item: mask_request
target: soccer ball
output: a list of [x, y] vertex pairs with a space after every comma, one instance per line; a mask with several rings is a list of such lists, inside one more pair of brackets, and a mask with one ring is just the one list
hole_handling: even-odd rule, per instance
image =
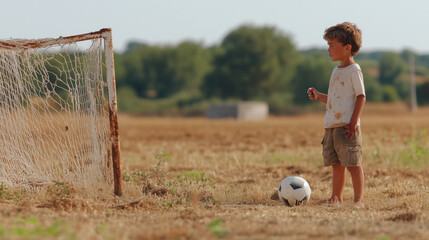
[[311, 188], [306, 180], [300, 177], [295, 176], [291, 176], [282, 180], [278, 189], [278, 193], [280, 200], [290, 207], [297, 205], [303, 205], [307, 203], [310, 199], [311, 192]]

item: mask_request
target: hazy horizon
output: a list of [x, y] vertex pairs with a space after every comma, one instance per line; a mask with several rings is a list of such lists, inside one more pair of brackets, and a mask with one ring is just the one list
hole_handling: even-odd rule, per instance
[[326, 44], [322, 37], [325, 29], [335, 24], [346, 21], [356, 23], [363, 33], [363, 41], [362, 52], [375, 51], [401, 51], [407, 48], [420, 54], [429, 52], [429, 16], [426, 11], [429, 7], [429, 1], [416, 0], [405, 3], [397, 0], [389, 1], [378, 1], [362, 0], [358, 4], [350, 5], [343, 1], [336, 0], [328, 2], [316, 1], [283, 1], [279, 0], [253, 1], [238, 0], [232, 1], [223, 0], [206, 2], [191, 0], [176, 2], [149, 0], [138, 1], [134, 0], [126, 0], [119, 2], [112, 0], [76, 0], [72, 4], [64, 1], [44, 0], [40, 1], [18, 0], [3, 3], [4, 9], [12, 9], [0, 15], [0, 20], [3, 24], [0, 39], [19, 38], [40, 38], [66, 36], [96, 31], [102, 28], [112, 28], [115, 51], [123, 51], [129, 42], [142, 42], [152, 45], [175, 45], [185, 40], [200, 42], [207, 46], [218, 44], [232, 30], [244, 24], [252, 24], [256, 26], [273, 26], [291, 36], [296, 47], [300, 50], [315, 48], [325, 48]]

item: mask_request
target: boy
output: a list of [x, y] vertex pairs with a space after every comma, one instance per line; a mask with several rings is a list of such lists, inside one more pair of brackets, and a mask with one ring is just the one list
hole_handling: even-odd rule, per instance
[[340, 65], [335, 67], [330, 78], [328, 93], [327, 95], [319, 92], [314, 88], [309, 88], [307, 94], [311, 100], [318, 100], [326, 103], [326, 112], [324, 121], [325, 133], [322, 143], [323, 147], [324, 166], [332, 166], [333, 172], [332, 193], [331, 198], [322, 202], [330, 204], [337, 202], [342, 203], [342, 195], [346, 179], [346, 168], [350, 172], [352, 180], [354, 192], [354, 202], [356, 208], [363, 208], [364, 204], [363, 200], [364, 178], [363, 169], [361, 165], [362, 161], [362, 151], [361, 146], [362, 138], [360, 128], [360, 116], [365, 103], [365, 93], [362, 73], [359, 65], [355, 62], [353, 57], [359, 52], [361, 44], [361, 32], [356, 25], [346, 22], [333, 26], [325, 30], [324, 38], [327, 42], [329, 47], [328, 51], [332, 61], [340, 61]]

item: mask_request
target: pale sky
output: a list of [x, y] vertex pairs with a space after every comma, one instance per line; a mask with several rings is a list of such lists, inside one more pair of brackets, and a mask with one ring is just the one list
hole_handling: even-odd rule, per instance
[[176, 44], [185, 40], [191, 40], [201, 42], [208, 46], [219, 43], [230, 31], [244, 24], [252, 24], [256, 26], [273, 26], [292, 36], [293, 42], [298, 49], [306, 49], [312, 47], [327, 47], [322, 37], [324, 30], [330, 26], [346, 21], [356, 23], [363, 33], [363, 42], [362, 51], [379, 50], [387, 50], [400, 51], [406, 48], [419, 53], [429, 53], [429, 0], [411, 0], [407, 1], [391, 0], [358, 0], [354, 1], [338, 0], [202, 0], [52, 0], [1, 0], [2, 12], [0, 16], [0, 39], [19, 38], [53, 38], [97, 31], [102, 28], [112, 28], [115, 51], [123, 51], [129, 41], [138, 41], [150, 44]]

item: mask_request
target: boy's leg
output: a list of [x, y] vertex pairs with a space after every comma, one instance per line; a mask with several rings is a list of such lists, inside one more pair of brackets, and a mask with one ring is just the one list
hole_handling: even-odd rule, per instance
[[323, 148], [324, 166], [332, 166], [333, 171], [332, 186], [332, 194], [330, 199], [324, 200], [319, 203], [323, 204], [327, 203], [329, 204], [337, 202], [342, 203], [342, 195], [346, 179], [346, 172], [345, 167], [342, 166], [338, 158], [337, 152], [335, 148], [335, 134], [339, 134], [334, 131], [340, 131], [333, 128], [329, 129], [325, 129], [325, 133], [323, 141], [322, 140]]
[[354, 200], [355, 204], [358, 204], [363, 206], [363, 200], [364, 180], [364, 175], [362, 166], [355, 166], [351, 167], [347, 167], [347, 168], [351, 175], [353, 185], [354, 193]]
[[345, 169], [347, 169], [339, 163], [332, 166], [333, 170], [332, 190], [332, 195], [330, 200], [331, 204], [333, 202], [342, 202], [342, 195], [345, 184], [346, 178], [346, 173]]

